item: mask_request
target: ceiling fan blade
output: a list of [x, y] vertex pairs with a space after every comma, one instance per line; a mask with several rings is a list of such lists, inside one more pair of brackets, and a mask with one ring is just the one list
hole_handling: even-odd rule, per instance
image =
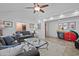
[[34, 4], [34, 8], [35, 7], [37, 3], [32, 3]]
[[32, 3], [35, 5], [36, 5], [36, 3]]
[[39, 8], [43, 8], [49, 6], [47, 5], [43, 5]]
[[34, 3], [34, 7], [38, 6], [39, 8], [39, 4], [38, 3]]
[[43, 13], [45, 12], [41, 9], [39, 10]]
[[39, 6], [39, 4], [37, 3], [38, 8]]
[[33, 9], [35, 7], [25, 7], [28, 9]]
[[34, 9], [34, 14], [36, 12]]

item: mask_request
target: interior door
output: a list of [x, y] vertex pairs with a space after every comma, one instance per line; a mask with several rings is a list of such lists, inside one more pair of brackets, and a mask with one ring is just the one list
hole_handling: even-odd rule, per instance
[[26, 31], [26, 25], [22, 24], [22, 31]]

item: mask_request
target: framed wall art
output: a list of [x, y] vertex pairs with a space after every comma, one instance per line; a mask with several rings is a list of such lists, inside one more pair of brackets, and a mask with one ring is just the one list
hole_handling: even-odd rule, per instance
[[76, 22], [69, 22], [69, 29], [76, 29]]
[[41, 29], [41, 23], [37, 24], [38, 28], [39, 29]]
[[11, 21], [3, 21], [4, 26], [7, 27], [13, 27], [13, 22]]
[[30, 28], [33, 29], [34, 28], [34, 24], [30, 23]]
[[63, 28], [64, 30], [68, 29], [68, 23], [63, 23]]

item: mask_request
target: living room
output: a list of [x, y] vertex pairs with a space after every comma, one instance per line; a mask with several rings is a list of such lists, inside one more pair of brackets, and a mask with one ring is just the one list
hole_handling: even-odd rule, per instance
[[[79, 55], [79, 50], [78, 52], [79, 46], [78, 44], [76, 48], [75, 43], [77, 43], [78, 43], [78, 38], [79, 40], [78, 36], [79, 30], [78, 31], [79, 23], [79, 3], [0, 3], [0, 9], [1, 7], [0, 12], [0, 40], [4, 39], [5, 42], [8, 47], [4, 47], [6, 46], [2, 43], [3, 41], [0, 42], [3, 44], [0, 44], [0, 56], [29, 56], [27, 55], [32, 56], [70, 56], [74, 55], [75, 56]], [[17, 45], [14, 43], [19, 43], [19, 45]], [[10, 42], [10, 39], [14, 40]], [[16, 40], [13, 39], [15, 38]], [[30, 42], [33, 41], [32, 43]], [[13, 46], [8, 46], [11, 45]], [[31, 47], [31, 52], [30, 50]], [[15, 44], [15, 46], [13, 45]], [[46, 8], [43, 8], [44, 7]]]

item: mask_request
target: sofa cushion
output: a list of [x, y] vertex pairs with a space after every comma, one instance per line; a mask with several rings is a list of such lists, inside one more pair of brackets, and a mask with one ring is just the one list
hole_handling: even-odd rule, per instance
[[2, 46], [2, 43], [0, 41], [0, 46]]
[[23, 31], [22, 34], [25, 35], [31, 35], [30, 31]]
[[11, 45], [14, 40], [15, 39], [10, 36], [7, 36], [2, 38], [5, 40], [6, 45]]
[[2, 45], [6, 45], [6, 44], [3, 38], [1, 37], [0, 36], [0, 41]]

